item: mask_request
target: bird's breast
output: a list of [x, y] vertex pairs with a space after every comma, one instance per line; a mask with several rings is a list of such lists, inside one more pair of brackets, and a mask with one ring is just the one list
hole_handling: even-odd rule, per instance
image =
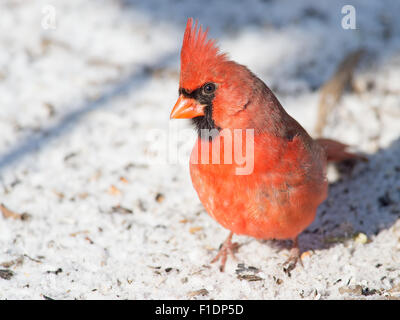
[[[190, 165], [190, 171], [193, 185], [198, 194], [200, 200], [209, 214], [223, 226], [237, 234], [243, 234], [263, 239], [283, 239], [294, 238], [301, 232], [313, 221], [318, 206], [327, 196], [327, 183], [325, 177], [325, 163], [322, 156], [316, 156], [295, 139], [290, 144], [284, 143], [275, 137], [255, 136], [254, 141], [254, 148], [250, 155], [245, 154], [246, 147], [242, 148], [241, 164], [235, 161], [235, 151], [220, 142], [216, 148], [215, 141], [203, 141], [199, 138], [192, 151]], [[243, 159], [253, 162], [253, 170], [247, 174], [237, 174], [237, 169], [245, 167]], [[212, 163], [213, 153], [219, 150], [219, 157], [221, 161]], [[228, 151], [232, 156], [232, 162], [227, 164], [223, 161]], [[208, 162], [202, 161], [201, 154], [209, 154]], [[214, 154], [214, 161], [218, 158]]]

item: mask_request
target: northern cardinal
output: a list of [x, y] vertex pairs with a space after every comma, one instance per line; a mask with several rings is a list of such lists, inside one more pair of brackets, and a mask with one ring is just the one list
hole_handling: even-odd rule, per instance
[[[270, 89], [246, 67], [228, 59], [227, 55], [220, 52], [214, 41], [206, 38], [208, 29], [204, 31], [190, 18], [187, 23], [181, 51], [181, 64], [179, 88], [179, 98], [171, 113], [170, 118], [191, 118], [199, 133], [191, 155], [190, 172], [193, 185], [202, 203], [209, 214], [224, 227], [231, 231], [213, 262], [221, 258], [221, 268], [223, 272], [228, 253], [233, 254], [238, 245], [231, 242], [233, 234], [246, 235], [260, 239], [293, 239], [293, 246], [287, 264], [294, 267], [299, 257], [297, 237], [314, 220], [318, 206], [327, 198], [328, 185], [326, 174], [327, 158], [337, 161], [357, 157], [345, 151], [346, 145], [327, 139], [313, 140], [298, 122], [288, 115]], [[238, 163], [216, 163], [199, 161], [201, 150], [211, 153], [221, 131], [230, 132], [252, 128], [254, 132], [252, 159], [254, 164], [253, 169], [249, 174], [237, 174]], [[233, 148], [226, 149], [226, 145], [221, 143], [214, 148], [220, 152], [220, 160], [228, 153], [235, 154]], [[215, 133], [204, 138], [201, 133], [205, 130], [210, 130]], [[244, 142], [245, 132], [242, 136]]]

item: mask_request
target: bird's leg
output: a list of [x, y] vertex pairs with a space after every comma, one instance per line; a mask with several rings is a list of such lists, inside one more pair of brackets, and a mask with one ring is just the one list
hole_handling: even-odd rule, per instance
[[239, 247], [238, 243], [232, 243], [231, 239], [232, 241], [233, 232], [230, 232], [229, 236], [228, 237], [223, 243], [220, 247], [218, 254], [215, 257], [211, 262], [212, 263], [216, 262], [217, 261], [221, 258], [221, 262], [220, 271], [222, 272], [224, 271], [228, 253], [235, 259], [234, 253], [238, 248]]
[[284, 272], [288, 274], [290, 277], [290, 273], [296, 266], [298, 261], [303, 268], [303, 264], [301, 259], [300, 250], [298, 244], [298, 237], [296, 237], [293, 241], [293, 245], [291, 249], [289, 254], [289, 258], [286, 261], [283, 266]]

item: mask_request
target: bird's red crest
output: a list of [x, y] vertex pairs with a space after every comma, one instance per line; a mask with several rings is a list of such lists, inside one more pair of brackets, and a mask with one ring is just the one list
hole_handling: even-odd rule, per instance
[[226, 61], [226, 55], [219, 52], [219, 48], [215, 44], [215, 40], [207, 39], [208, 27], [204, 32], [201, 25], [198, 29], [198, 25], [197, 20], [193, 27], [193, 19], [189, 18], [186, 26], [181, 53], [181, 62], [180, 87], [188, 90], [192, 90], [209, 81], [215, 81], [218, 76], [218, 68], [222, 63]]

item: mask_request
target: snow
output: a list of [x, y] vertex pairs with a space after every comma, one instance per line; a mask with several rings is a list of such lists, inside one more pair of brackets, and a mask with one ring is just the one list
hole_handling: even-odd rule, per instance
[[[330, 299], [399, 297], [400, 291], [400, 87], [400, 24], [396, 15], [400, 10], [399, 1], [351, 1], [357, 12], [357, 30], [344, 30], [341, 26], [341, 8], [347, 1], [217, 1], [185, 2], [180, 1], [80, 0], [36, 1], [8, 0], [0, 2], [0, 202], [17, 213], [28, 212], [32, 217], [25, 222], [0, 216], [0, 268], [15, 272], [9, 280], [0, 278], [0, 299], [114, 299]], [[352, 50], [363, 47], [369, 51], [369, 59], [357, 69], [354, 82], [364, 89], [372, 82], [371, 90], [346, 91], [323, 134], [350, 144], [369, 155], [369, 163], [358, 162], [353, 169], [338, 173], [331, 186], [329, 198], [319, 209], [317, 219], [300, 237], [300, 248], [311, 253], [304, 257], [304, 268], [298, 267], [288, 276], [281, 267], [291, 248], [287, 242], [260, 241], [244, 236], [234, 237], [241, 245], [236, 261], [229, 259], [224, 274], [210, 262], [228, 233], [206, 214], [191, 185], [188, 169], [189, 154], [196, 137], [188, 121], [169, 121], [169, 113], [177, 97], [179, 70], [179, 51], [186, 21], [189, 16], [197, 18], [232, 58], [248, 66], [272, 88], [285, 108], [312, 134], [316, 118], [320, 87], [333, 73], [339, 62]], [[53, 6], [56, 13], [55, 29], [43, 29], [43, 7]], [[248, 266], [257, 268], [258, 282], [239, 279], [241, 275], [256, 272]], [[352, 237], [360, 232], [369, 240], [361, 244]], [[342, 289], [360, 285], [364, 294]], [[205, 288], [208, 294], [192, 296], [188, 293]], [[245, 271], [237, 266], [244, 262]]]

